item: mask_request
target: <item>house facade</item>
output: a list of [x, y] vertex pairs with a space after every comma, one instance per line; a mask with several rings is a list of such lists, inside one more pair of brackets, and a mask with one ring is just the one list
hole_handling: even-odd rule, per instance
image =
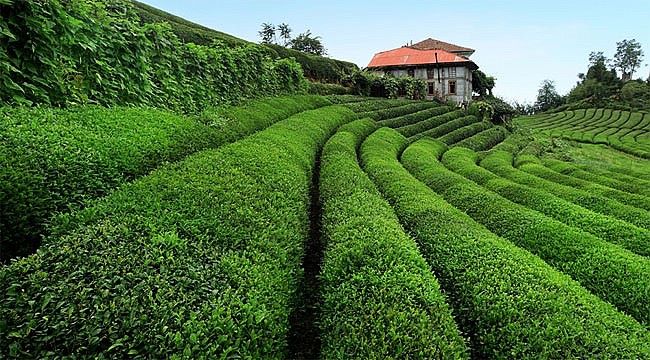
[[472, 98], [472, 71], [479, 68], [469, 57], [475, 50], [433, 39], [428, 39], [421, 42], [382, 52], [376, 53], [366, 69], [380, 75], [391, 75], [397, 77], [408, 76], [424, 80], [427, 85], [427, 100], [439, 99], [445, 101], [453, 101], [459, 104], [468, 104]]

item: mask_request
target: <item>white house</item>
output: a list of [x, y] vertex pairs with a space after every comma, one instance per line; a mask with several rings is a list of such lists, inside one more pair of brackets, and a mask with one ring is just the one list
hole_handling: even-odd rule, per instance
[[416, 44], [409, 45], [375, 54], [367, 67], [369, 71], [384, 75], [391, 74], [396, 77], [409, 76], [424, 80], [427, 84], [427, 99], [453, 100], [457, 103], [469, 103], [472, 98], [472, 71], [479, 67], [469, 58], [475, 50], [429, 38]]

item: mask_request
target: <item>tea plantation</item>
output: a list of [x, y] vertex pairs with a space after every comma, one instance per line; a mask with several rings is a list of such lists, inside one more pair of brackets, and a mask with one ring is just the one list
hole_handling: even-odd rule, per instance
[[646, 115], [599, 109], [583, 110], [516, 119], [517, 132], [481, 119], [477, 113], [431, 102], [338, 96], [293, 95], [252, 100], [241, 105], [210, 108], [193, 117], [153, 109], [84, 107], [70, 110], [3, 108], [0, 185], [2, 199], [1, 246], [4, 263], [0, 271], [0, 352], [3, 358], [454, 358], [650, 358], [650, 166], [647, 159]]

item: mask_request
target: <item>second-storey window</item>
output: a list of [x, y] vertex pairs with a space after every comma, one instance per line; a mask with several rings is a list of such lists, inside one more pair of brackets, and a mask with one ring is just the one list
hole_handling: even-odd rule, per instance
[[451, 94], [456, 94], [456, 81], [449, 81], [448, 86], [449, 86], [449, 90], [448, 93]]
[[435, 78], [435, 72], [433, 68], [428, 68], [427, 71], [427, 79], [429, 79], [430, 80]]
[[455, 67], [452, 67], [448, 69], [449, 77], [451, 78], [455, 78], [457, 76], [456, 69]]
[[409, 77], [413, 77], [415, 76], [415, 72], [413, 68], [409, 68], [407, 71], [407, 73]]

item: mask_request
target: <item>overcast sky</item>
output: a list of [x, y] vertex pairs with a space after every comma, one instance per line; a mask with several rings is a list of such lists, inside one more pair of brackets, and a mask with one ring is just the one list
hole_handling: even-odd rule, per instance
[[578, 73], [586, 71], [589, 51], [600, 50], [613, 57], [617, 41], [634, 38], [641, 43], [646, 54], [643, 66], [634, 77], [648, 78], [650, 68], [646, 66], [650, 59], [650, 0], [614, 1], [593, 0], [589, 1], [555, 0], [533, 1], [467, 1], [463, 0], [427, 1], [403, 0], [399, 1], [279, 0], [143, 0], [148, 4], [209, 27], [255, 42], [259, 41], [257, 33], [262, 22], [288, 23], [296, 34], [309, 29], [316, 35], [320, 35], [331, 57], [351, 61], [362, 67], [367, 65], [374, 53], [399, 47], [410, 41], [416, 42], [430, 37], [476, 49], [472, 58], [483, 71], [497, 78], [495, 93], [509, 100], [534, 101], [539, 84], [544, 79], [555, 80], [559, 93], [567, 93], [575, 84]]

